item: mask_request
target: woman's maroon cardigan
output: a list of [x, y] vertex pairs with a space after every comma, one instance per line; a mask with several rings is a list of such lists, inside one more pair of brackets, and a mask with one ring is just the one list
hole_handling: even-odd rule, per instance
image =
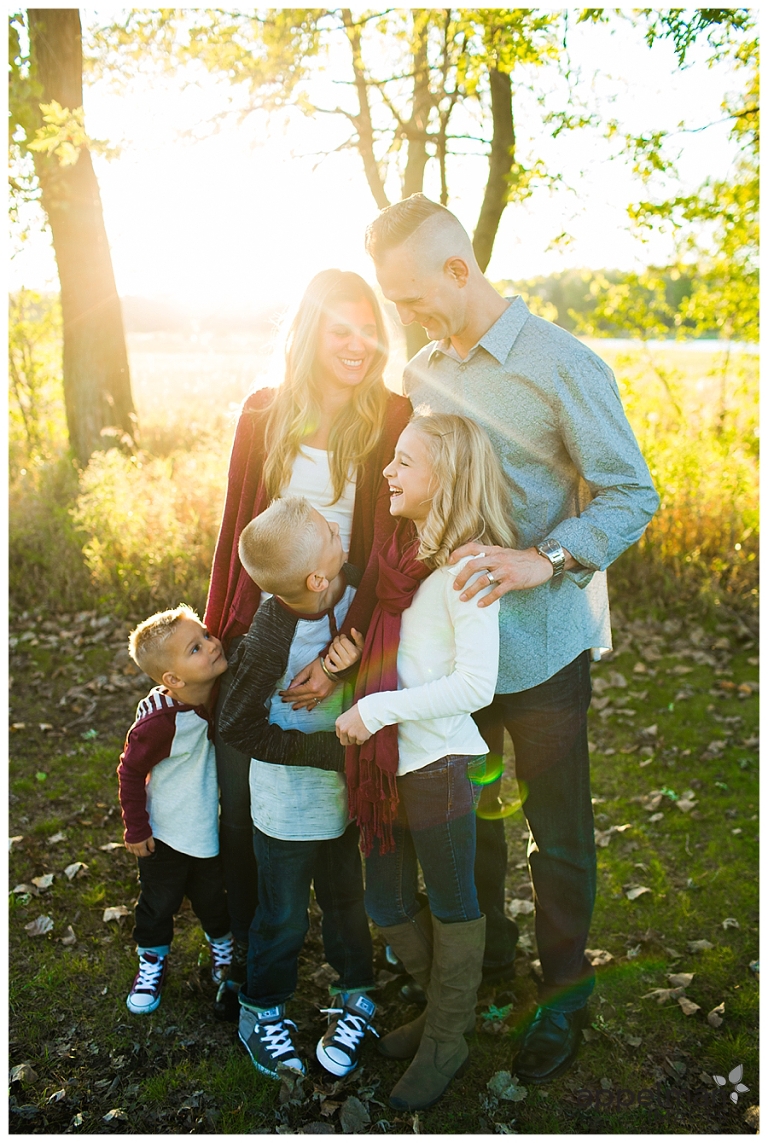
[[[249, 395], [245, 402], [237, 425], [230, 461], [224, 511], [216, 547], [205, 614], [205, 623], [209, 631], [223, 641], [226, 648], [232, 639], [247, 632], [260, 601], [260, 590], [243, 569], [238, 556], [238, 541], [243, 528], [269, 505], [263, 479], [265, 452], [265, 431], [269, 406], [275, 390], [266, 388]], [[381, 472], [393, 457], [396, 443], [411, 414], [411, 404], [406, 398], [390, 392], [380, 439], [357, 476], [348, 561], [365, 572], [342, 628], [347, 634], [353, 627], [365, 632], [375, 604], [379, 549], [392, 534], [396, 521], [390, 516], [388, 489]]]

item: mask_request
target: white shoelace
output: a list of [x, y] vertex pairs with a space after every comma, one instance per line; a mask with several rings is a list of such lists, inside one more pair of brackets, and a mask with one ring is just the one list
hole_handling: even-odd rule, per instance
[[263, 1039], [266, 1049], [274, 1059], [288, 1053], [295, 1055], [296, 1049], [292, 1043], [289, 1027], [297, 1030], [294, 1022], [288, 1019], [282, 1019], [275, 1023], [258, 1025], [259, 1036]]
[[219, 942], [209, 941], [211, 950], [213, 963], [214, 968], [219, 969], [227, 968], [231, 966], [233, 960], [234, 948], [234, 942], [231, 938], [228, 940]]
[[143, 957], [139, 957], [139, 971], [136, 982], [132, 991], [134, 992], [145, 991], [154, 992], [163, 970], [164, 958], [158, 957], [157, 961], [153, 962]]
[[334, 1038], [343, 1047], [355, 1050], [368, 1028], [378, 1039], [378, 1033], [365, 1017], [359, 1016], [343, 1008], [326, 1008], [319, 1011], [331, 1015], [338, 1015], [342, 1018], [337, 1021], [334, 1032]]

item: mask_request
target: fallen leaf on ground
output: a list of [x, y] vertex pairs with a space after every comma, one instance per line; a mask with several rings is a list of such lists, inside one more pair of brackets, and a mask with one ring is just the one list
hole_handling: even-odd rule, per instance
[[60, 1101], [66, 1097], [66, 1089], [63, 1088], [58, 1090], [48, 1097], [47, 1103], [56, 1103]]
[[107, 907], [104, 911], [102, 920], [106, 923], [115, 920], [119, 921], [122, 917], [131, 915], [131, 911], [123, 905], [112, 907]]
[[688, 948], [691, 953], [697, 953], [710, 950], [715, 947], [712, 943], [705, 939], [688, 941]]
[[343, 1133], [361, 1133], [363, 1128], [371, 1123], [370, 1115], [364, 1105], [356, 1096], [349, 1096], [342, 1105], [339, 1115]]
[[54, 874], [49, 873], [32, 879], [32, 883], [40, 890], [44, 890], [50, 887], [54, 880]]
[[600, 1038], [599, 1033], [594, 1030], [590, 1028], [585, 1028], [581, 1031], [585, 1042], [589, 1043], [597, 1040]]
[[628, 685], [626, 678], [619, 672], [615, 670], [609, 671], [606, 682], [609, 687], [620, 688], [626, 688]]
[[628, 900], [633, 901], [645, 894], [653, 892], [649, 887], [641, 886], [625, 886], [624, 888], [625, 894]]
[[73, 929], [71, 925], [69, 925], [66, 930], [65, 935], [59, 939], [63, 945], [68, 946], [74, 945], [76, 942], [76, 937]]
[[312, 981], [318, 988], [326, 988], [336, 977], [336, 972], [328, 963], [324, 963], [310, 976]]
[[598, 967], [607, 964], [614, 959], [612, 954], [606, 950], [600, 949], [585, 949], [585, 955], [593, 967]]
[[13, 846], [18, 844], [25, 839], [23, 835], [17, 835], [9, 838], [8, 847], [9, 853]]
[[102, 1118], [104, 1122], [119, 1121], [128, 1121], [128, 1116], [123, 1108], [115, 1108], [106, 1113]]
[[40, 723], [38, 724], [40, 732], [47, 732], [53, 730], [53, 724], [45, 723]]
[[11, 891], [14, 895], [25, 894], [30, 894], [34, 896], [38, 895], [38, 889], [33, 885], [25, 883], [20, 883], [14, 887]]
[[723, 920], [722, 924], [723, 930], [732, 929], [739, 929], [740, 925], [736, 918], [728, 917]]
[[668, 974], [668, 979], [672, 987], [688, 987], [691, 983], [694, 977], [695, 973], [675, 973], [671, 974]]
[[47, 839], [47, 844], [51, 845], [60, 843], [66, 839], [66, 835], [64, 831], [59, 831]]
[[626, 1035], [625, 1040], [630, 1046], [635, 1047], [639, 1047], [642, 1043], [642, 1037]]
[[744, 1120], [748, 1127], [756, 1132], [759, 1132], [760, 1112], [759, 1105], [753, 1105], [745, 1111]]
[[711, 1026], [716, 1028], [722, 1026], [725, 1008], [724, 1001], [710, 1011], [707, 1015], [707, 1021]]
[[520, 1102], [527, 1098], [528, 1090], [519, 1084], [517, 1077], [512, 1075], [507, 1071], [500, 1071], [495, 1073], [487, 1083], [487, 1087], [493, 1096], [499, 1099], [515, 1102]]
[[654, 824], [663, 819], [665, 815], [663, 811], [658, 811], [649, 817], [649, 822]]
[[622, 833], [633, 827], [630, 822], [623, 825], [614, 825], [603, 831], [597, 830], [594, 831], [595, 843], [602, 847], [607, 847], [614, 834]]
[[24, 926], [25, 931], [32, 937], [43, 935], [51, 931], [54, 927], [54, 923], [51, 917], [46, 915], [42, 915]]
[[641, 996], [641, 999], [653, 999], [660, 1005], [668, 1001], [682, 997], [684, 990], [683, 986], [675, 988], [657, 988]]
[[697, 800], [683, 796], [676, 803], [677, 807], [684, 813], [689, 813], [697, 804]]
[[680, 996], [678, 999], [678, 1003], [686, 1016], [689, 1016], [700, 1010], [700, 1006], [684, 996]]
[[111, 852], [115, 850], [124, 848], [124, 843], [120, 842], [110, 842], [106, 844], [99, 847], [100, 851]]
[[509, 916], [514, 917], [521, 915], [533, 914], [535, 908], [533, 901], [516, 898], [513, 898], [505, 902], [505, 911]]
[[84, 873], [88, 869], [88, 865], [82, 862], [77, 861], [70, 864], [63, 871], [68, 880], [72, 880], [76, 875]]
[[24, 1084], [31, 1084], [37, 1082], [38, 1076], [29, 1062], [24, 1062], [10, 1069], [10, 1083], [17, 1082]]

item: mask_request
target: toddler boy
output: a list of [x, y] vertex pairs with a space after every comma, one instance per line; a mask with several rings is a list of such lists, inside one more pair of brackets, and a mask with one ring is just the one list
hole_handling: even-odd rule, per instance
[[129, 651], [136, 664], [158, 684], [139, 704], [135, 721], [129, 730], [117, 770], [126, 849], [138, 858], [140, 893], [136, 908], [133, 936], [138, 945], [139, 969], [126, 1002], [134, 1014], [150, 1013], [158, 1007], [173, 933], [173, 918], [186, 894], [202, 925], [212, 953], [212, 979], [218, 984], [225, 979], [232, 961], [233, 943], [220, 864], [218, 834], [218, 792], [212, 726], [212, 690], [227, 664], [220, 641], [209, 634], [193, 610], [184, 605], [149, 617], [130, 634]]
[[335, 718], [342, 712], [342, 685], [312, 710], [294, 710], [279, 694], [302, 667], [322, 653], [327, 671], [345, 671], [358, 660], [364, 639], [355, 631], [352, 639], [337, 635], [354, 596], [357, 572], [346, 563], [337, 524], [328, 522], [301, 496], [277, 500], [245, 528], [238, 543], [241, 564], [263, 591], [273, 594], [262, 602], [232, 662], [234, 679], [219, 715], [219, 731], [224, 740], [251, 757], [250, 780], [255, 853], [258, 865], [258, 905], [250, 931], [246, 984], [240, 991], [239, 1036], [258, 1070], [277, 1079], [279, 1063], [305, 1071], [290, 1035], [296, 1025], [285, 1016], [285, 1006], [297, 986], [298, 958], [307, 933], [311, 883], [322, 912], [324, 955], [339, 976], [331, 991], [337, 1003], [329, 1010], [329, 1027], [315, 1048], [318, 1060], [332, 1074], [343, 1077], [357, 1067], [363, 1038], [376, 1008], [366, 993], [374, 986], [371, 937], [363, 904], [363, 886], [357, 827], [349, 823], [343, 749], [335, 735]]

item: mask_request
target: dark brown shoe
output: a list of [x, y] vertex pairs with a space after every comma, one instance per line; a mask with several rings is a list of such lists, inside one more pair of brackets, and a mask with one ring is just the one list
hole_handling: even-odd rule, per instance
[[538, 1008], [524, 1036], [522, 1044], [514, 1060], [513, 1071], [519, 1080], [530, 1083], [544, 1083], [564, 1072], [574, 1060], [580, 1046], [582, 1029], [586, 1023], [586, 1008], [569, 1013], [562, 1013], [543, 1006]]

